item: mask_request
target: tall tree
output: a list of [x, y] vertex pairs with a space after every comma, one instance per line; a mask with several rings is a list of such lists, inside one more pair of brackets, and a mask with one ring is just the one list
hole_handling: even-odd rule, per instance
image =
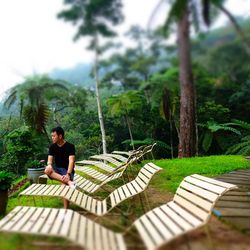
[[[225, 0], [206, 0], [202, 1], [184, 0], [170, 0], [171, 6], [168, 16], [164, 25], [164, 29], [168, 29], [170, 24], [177, 24], [177, 36], [178, 42], [177, 41], [180, 69], [180, 73], [179, 77], [180, 81], [181, 96], [180, 103], [180, 126], [179, 149], [178, 157], [186, 157], [195, 156], [197, 149], [197, 141], [196, 110], [196, 96], [193, 81], [190, 47], [190, 37], [191, 19], [196, 31], [199, 31], [200, 25], [201, 18], [207, 26], [210, 24], [211, 6], [213, 6], [221, 11]], [[202, 17], [199, 19], [198, 13], [202, 13]], [[158, 5], [157, 10], [163, 1], [161, 0]], [[200, 7], [202, 11], [197, 10]]]
[[4, 103], [4, 104], [8, 109], [12, 106], [17, 103], [20, 105], [20, 118], [23, 118], [28, 125], [35, 130], [40, 133], [44, 133], [48, 137], [46, 129], [46, 124], [48, 120], [49, 112], [49, 107], [47, 101], [47, 95], [49, 91], [56, 90], [66, 91], [67, 89], [65, 86], [63, 81], [59, 80], [54, 80], [45, 75], [33, 75], [35, 76], [27, 77], [22, 84], [17, 85], [10, 89], [9, 93]]
[[58, 15], [59, 18], [62, 18], [66, 21], [72, 22], [74, 24], [78, 24], [78, 29], [75, 38], [77, 40], [82, 37], [87, 36], [91, 37], [90, 43], [88, 48], [95, 52], [94, 67], [93, 72], [95, 77], [96, 87], [96, 96], [98, 111], [98, 115], [101, 129], [103, 149], [103, 153], [106, 153], [106, 136], [103, 117], [101, 104], [99, 90], [99, 84], [100, 84], [98, 72], [99, 60], [99, 56], [101, 52], [99, 43], [100, 37], [110, 38], [115, 36], [115, 33], [109, 25], [116, 25], [122, 22], [123, 18], [121, 11], [121, 0], [64, 0], [64, 3], [70, 5], [69, 9], [61, 11]]

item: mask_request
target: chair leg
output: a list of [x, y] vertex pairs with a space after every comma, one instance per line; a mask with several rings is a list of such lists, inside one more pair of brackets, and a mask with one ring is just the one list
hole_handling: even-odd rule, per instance
[[184, 237], [186, 241], [187, 249], [190, 250], [191, 250], [191, 246], [189, 242], [189, 239], [187, 234], [184, 234]]
[[140, 193], [139, 196], [140, 202], [144, 212], [145, 214], [147, 212], [143, 203], [142, 197]]
[[44, 208], [45, 206], [45, 205], [43, 197], [41, 195], [41, 198], [42, 202]]
[[35, 197], [33, 195], [33, 201], [35, 207], [36, 205]]
[[145, 199], [148, 211], [152, 210], [151, 209], [150, 204], [148, 199], [147, 192], [145, 191], [143, 192]]
[[204, 225], [204, 230], [207, 235], [207, 236], [209, 243], [209, 249], [214, 250], [216, 249], [215, 246], [212, 241], [211, 233], [210, 232], [208, 223], [206, 223], [205, 227]]

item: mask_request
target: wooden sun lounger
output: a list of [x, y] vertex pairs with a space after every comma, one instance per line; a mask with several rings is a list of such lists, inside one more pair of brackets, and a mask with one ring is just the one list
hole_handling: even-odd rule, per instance
[[161, 168], [152, 163], [148, 163], [143, 167], [142, 167], [137, 176], [134, 180], [127, 183], [121, 186], [112, 192], [110, 194], [108, 197], [101, 201], [94, 198], [75, 189], [70, 188], [69, 186], [63, 185], [55, 185], [37, 184], [33, 184], [26, 189], [20, 193], [20, 195], [31, 196], [36, 196], [59, 197], [66, 198], [71, 202], [88, 211], [99, 216], [104, 215], [114, 208], [123, 201], [140, 193], [144, 191], [147, 187], [151, 179]]
[[[80, 175], [76, 174], [74, 176], [74, 182], [77, 187], [78, 188], [85, 192], [89, 193], [93, 193], [97, 191], [99, 189], [106, 184], [111, 181], [119, 178], [123, 175], [123, 171], [119, 171], [121, 172], [115, 172], [106, 177], [107, 178], [99, 183], [92, 182], [92, 181], [87, 179]], [[39, 179], [40, 180], [44, 178], [48, 178], [47, 174], [40, 176]], [[41, 182], [42, 184], [42, 181]]]
[[237, 188], [237, 186], [205, 177], [200, 175], [195, 174], [185, 178], [180, 184], [172, 201], [167, 203], [148, 212], [135, 221], [134, 225], [135, 225], [144, 242], [147, 249], [156, 249], [179, 236], [187, 232], [206, 225], [211, 216], [212, 210], [216, 202], [222, 194], [231, 189]]
[[49, 236], [49, 237], [53, 236], [65, 238], [82, 247], [86, 250], [126, 250], [124, 239], [120, 233], [114, 233], [113, 231], [106, 228], [81, 215], [77, 212], [70, 210], [50, 208], [32, 207], [24, 207], [18, 206], [0, 221], [0, 231], [4, 232], [19, 233], [37, 235]]
[[[136, 227], [147, 249], [152, 250], [158, 249], [179, 236], [197, 228], [206, 225], [211, 215], [214, 206], [219, 197], [229, 190], [237, 188], [237, 186], [205, 177], [200, 175], [195, 174], [185, 178], [181, 183], [172, 201], [167, 203], [148, 212], [135, 221], [132, 225]], [[75, 212], [70, 210], [47, 208], [17, 207], [0, 221], [0, 231], [43, 235], [64, 237], [87, 249], [105, 249], [122, 250], [126, 249], [124, 238], [122, 234], [113, 232]]]

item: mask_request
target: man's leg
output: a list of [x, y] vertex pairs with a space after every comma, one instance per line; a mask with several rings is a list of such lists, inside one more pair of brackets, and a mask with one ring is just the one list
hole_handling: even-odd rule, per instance
[[[48, 166], [46, 167], [44, 172], [51, 178], [57, 180], [63, 184], [61, 185], [69, 185], [74, 182], [71, 181], [71, 180], [67, 182], [68, 183], [63, 182], [62, 177], [64, 175], [61, 175], [55, 172], [53, 168], [51, 167], [53, 166]], [[64, 208], [64, 209], [68, 209], [69, 205], [69, 201], [68, 200], [63, 198]]]
[[55, 172], [53, 168], [51, 167], [53, 166], [47, 166], [45, 169], [44, 173], [49, 176], [49, 177], [58, 181], [65, 184], [69, 184], [73, 183], [71, 181], [65, 182], [62, 180], [62, 176], [64, 175], [61, 175]]

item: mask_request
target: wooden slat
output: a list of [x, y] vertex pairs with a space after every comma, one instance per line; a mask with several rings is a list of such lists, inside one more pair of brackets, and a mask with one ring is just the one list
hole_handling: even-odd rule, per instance
[[40, 229], [44, 224], [50, 212], [50, 209], [46, 208], [43, 208], [43, 212], [42, 213], [37, 220], [34, 226], [31, 228], [30, 233], [34, 232], [35, 233], [39, 232]]
[[18, 206], [16, 207], [8, 214], [2, 219], [0, 221], [0, 231], [2, 226], [3, 227], [7, 222], [8, 224], [8, 221], [15, 217], [16, 214], [23, 209], [21, 206]]
[[182, 181], [180, 185], [180, 187], [185, 188], [187, 190], [197, 194], [198, 195], [207, 199], [211, 201], [215, 201], [218, 197], [218, 195], [214, 193], [196, 186], [184, 181]]
[[23, 207], [10, 221], [1, 228], [1, 230], [7, 231], [11, 229], [14, 225], [15, 227], [16, 222], [17, 224], [18, 222], [25, 214], [29, 209], [28, 207]]
[[[169, 207], [168, 204], [166, 204], [161, 206], [160, 207], [159, 209], [173, 220], [178, 226], [184, 230], [189, 230], [194, 227], [182, 217], [181, 216], [178, 212], [179, 211], [176, 211], [172, 208]], [[165, 222], [165, 219], [164, 220]]]
[[38, 219], [43, 211], [43, 209], [37, 208], [36, 209], [36, 210], [27, 222], [22, 228], [22, 232], [29, 232], [33, 227], [36, 223], [37, 221], [37, 217]]
[[201, 224], [201, 220], [197, 217], [196, 217], [186, 210], [185, 210], [176, 203], [175, 203], [172, 201], [167, 204], [171, 209], [175, 211], [183, 218], [188, 221], [191, 225], [196, 226], [200, 225]]
[[[183, 231], [178, 224], [175, 223], [169, 215], [165, 213], [164, 213], [159, 207], [151, 211], [151, 213], [148, 213], [148, 217], [149, 216], [151, 220], [154, 220], [156, 225], [158, 226], [158, 222], [159, 224], [161, 223], [159, 222], [164, 223], [165, 227], [166, 225], [172, 233], [173, 235], [177, 235], [183, 232]], [[159, 221], [160, 219], [160, 222]]]
[[62, 227], [63, 222], [65, 214], [65, 210], [64, 209], [60, 209], [58, 214], [57, 215], [56, 219], [53, 224], [50, 232], [53, 235], [58, 235], [61, 227]]
[[28, 221], [33, 214], [35, 212], [36, 208], [32, 207], [30, 208], [29, 208], [23, 216], [17, 221], [15, 223], [12, 228], [13, 231], [17, 231], [21, 229]]
[[200, 207], [207, 211], [210, 211], [213, 206], [213, 203], [207, 201], [203, 199], [196, 195], [186, 191], [184, 189], [180, 188], [178, 188], [176, 194], [177, 194], [182, 197], [184, 197], [184, 198], [192, 203], [196, 204], [195, 205]]
[[68, 209], [66, 211], [65, 209], [64, 220], [63, 218], [63, 223], [60, 229], [60, 235], [64, 236], [65, 238], [69, 233], [70, 228], [71, 224], [71, 221], [73, 213], [73, 211]]
[[220, 194], [226, 190], [226, 188], [213, 185], [214, 184], [207, 183], [203, 181], [201, 181], [197, 179], [190, 176], [189, 176], [185, 178], [185, 181], [189, 182], [203, 188], [216, 193]]
[[[178, 229], [175, 224], [165, 216], [164, 219], [167, 219], [167, 221], [164, 221], [163, 218], [159, 219], [159, 217], [153, 212], [155, 211], [149, 211], [147, 214], [148, 219], [149, 219], [156, 229], [157, 229], [156, 232], [160, 233], [162, 239], [164, 239], [164, 240], [172, 238], [174, 234], [173, 232], [173, 228], [171, 226], [175, 227], [176, 232], [179, 229], [178, 233], [182, 232], [181, 231], [179, 227]], [[167, 222], [171, 223], [167, 227]], [[150, 230], [150, 232], [152, 231], [148, 228], [146, 229]], [[159, 245], [160, 243], [156, 244]]]
[[[71, 223], [71, 228], [69, 233], [69, 237], [74, 243], [77, 240], [79, 232], [80, 216], [80, 214], [78, 213], [74, 213], [73, 216]], [[83, 235], [80, 236], [83, 238]]]
[[[158, 233], [156, 229], [152, 224], [152, 223], [148, 218], [146, 215], [144, 217], [143, 215], [140, 219], [141, 222], [144, 227], [146, 227], [148, 232], [150, 233], [150, 235], [153, 239], [156, 244], [156, 245], [160, 244], [163, 240], [162, 236]], [[168, 237], [172, 237], [171, 236], [170, 232], [167, 233], [169, 233]]]
[[77, 240], [80, 244], [84, 246], [86, 243], [86, 230], [87, 232], [86, 227], [87, 219], [85, 217], [81, 216], [80, 215], [79, 231], [78, 238]]
[[228, 183], [222, 182], [211, 178], [205, 177], [197, 174], [193, 174], [195, 175], [192, 175], [192, 177], [197, 178], [197, 179], [205, 181], [209, 183], [224, 187], [229, 188], [236, 188], [236, 186]]
[[56, 217], [57, 217], [59, 210], [57, 209], [51, 209], [49, 213], [48, 219], [46, 220], [46, 224], [45, 222], [40, 230], [41, 233], [45, 234], [49, 234], [50, 231], [54, 223]]
[[148, 250], [149, 249], [155, 249], [156, 247], [156, 245], [154, 241], [151, 237], [151, 236], [147, 230], [146, 229], [144, 225], [141, 220], [136, 220], [135, 223], [134, 223], [137, 229], [141, 236], [141, 237], [145, 244]]
[[199, 208], [198, 207], [187, 200], [182, 198], [181, 196], [177, 195], [175, 195], [174, 200], [176, 202], [187, 210], [201, 219], [205, 221], [208, 218], [209, 214], [210, 213], [206, 212], [203, 210]]
[[133, 195], [137, 194], [136, 190], [134, 188], [131, 184], [132, 183], [127, 183], [126, 185], [132, 195]]

